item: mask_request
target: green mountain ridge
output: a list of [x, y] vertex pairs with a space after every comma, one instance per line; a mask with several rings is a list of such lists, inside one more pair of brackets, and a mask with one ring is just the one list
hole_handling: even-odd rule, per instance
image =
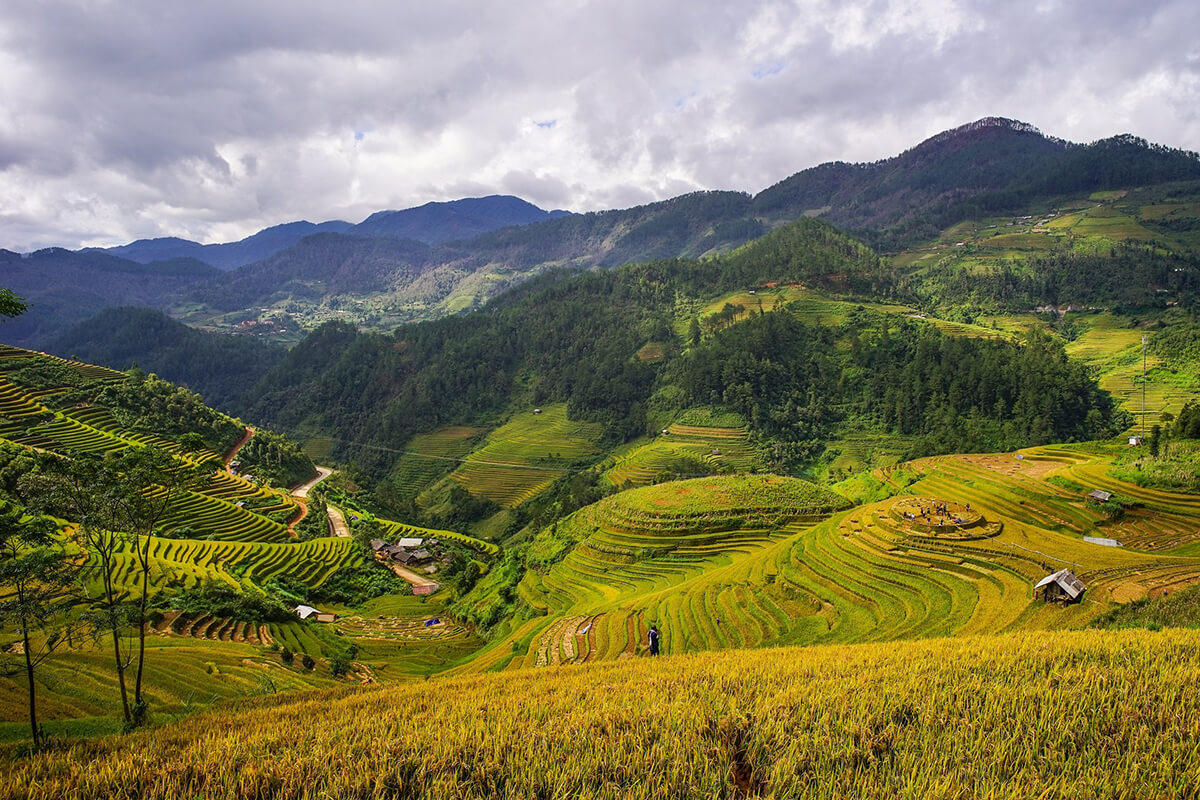
[[[1042, 135], [1024, 123], [990, 117], [939, 135], [893, 158], [871, 164], [827, 164], [801, 172], [753, 196], [737, 192], [700, 192], [635, 208], [566, 216], [493, 231], [470, 239], [432, 244], [393, 239], [366, 239], [338, 232], [320, 233], [228, 274], [170, 281], [150, 280], [129, 288], [112, 275], [108, 291], [80, 297], [69, 292], [92, 253], [71, 254], [81, 260], [40, 270], [36, 280], [23, 282], [21, 290], [35, 305], [10, 342], [44, 344], [69, 324], [107, 306], [134, 302], [166, 310], [190, 324], [229, 330], [242, 323], [286, 320], [285, 329], [311, 329], [325, 320], [343, 319], [377, 329], [481, 307], [491, 298], [532, 276], [566, 267], [588, 268], [675, 257], [705, 257], [730, 251], [803, 214], [820, 216], [884, 251], [896, 251], [936, 237], [940, 231], [962, 220], [1005, 214], [1023, 214], [1092, 192], [1200, 180], [1200, 160], [1193, 154], [1122, 135], [1088, 145], [1076, 145]], [[1168, 219], [1160, 224], [1188, 229], [1187, 219]]]

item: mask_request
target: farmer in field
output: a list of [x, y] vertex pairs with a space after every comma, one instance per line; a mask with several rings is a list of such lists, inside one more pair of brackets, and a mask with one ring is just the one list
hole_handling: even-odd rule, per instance
[[651, 625], [648, 634], [649, 654], [652, 656], [658, 656], [660, 652], [660, 634], [656, 625]]

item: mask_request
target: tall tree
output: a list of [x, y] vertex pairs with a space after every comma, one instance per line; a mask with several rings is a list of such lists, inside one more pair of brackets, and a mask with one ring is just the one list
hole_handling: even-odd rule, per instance
[[70, 640], [71, 612], [75, 595], [71, 589], [77, 566], [61, 542], [56, 540], [57, 527], [49, 518], [28, 516], [23, 510], [10, 506], [0, 511], [0, 587], [0, 625], [17, 627], [20, 633], [25, 676], [28, 687], [28, 712], [33, 749], [42, 748], [44, 738], [38, 722], [35, 673], [36, 667], [46, 659], [64, 642]]
[[146, 719], [148, 704], [143, 695], [143, 683], [150, 590], [150, 581], [153, 564], [151, 558], [153, 538], [177, 501], [206, 476], [209, 470], [191, 461], [180, 461], [160, 450], [149, 448], [132, 448], [123, 452], [115, 464], [125, 489], [121, 493], [120, 528], [128, 537], [137, 562], [139, 593], [136, 605], [131, 607], [131, 623], [137, 629], [137, 649], [134, 686], [133, 725], [141, 725]]
[[[130, 625], [131, 610], [127, 591], [119, 582], [120, 555], [125, 543], [119, 534], [128, 486], [113, 466], [112, 459], [90, 454], [81, 454], [72, 459], [53, 459], [46, 461], [41, 471], [23, 476], [19, 483], [19, 492], [30, 504], [75, 523], [74, 538], [88, 560], [86, 568], [79, 573], [85, 603], [89, 606], [87, 619], [97, 636], [111, 640], [124, 723], [129, 729], [135, 724], [126, 683], [126, 672], [131, 660], [124, 636]], [[98, 579], [100, 584], [98, 595], [92, 596], [90, 581]]]

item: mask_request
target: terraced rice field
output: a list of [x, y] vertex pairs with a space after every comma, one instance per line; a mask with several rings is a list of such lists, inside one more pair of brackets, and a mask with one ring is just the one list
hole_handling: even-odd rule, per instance
[[[1141, 328], [1129, 328], [1125, 320], [1106, 314], [1095, 314], [1080, 318], [1088, 329], [1074, 341], [1066, 345], [1067, 354], [1094, 367], [1099, 371], [1101, 387], [1110, 392], [1119, 400], [1122, 408], [1135, 416], [1135, 428], [1140, 428], [1142, 404], [1142, 335], [1153, 335]], [[1147, 371], [1146, 390], [1146, 427], [1162, 422], [1163, 413], [1176, 414], [1188, 400], [1193, 399], [1200, 390], [1195, 380], [1184, 376], [1177, 376], [1160, 369], [1162, 362], [1158, 356], [1150, 355], [1146, 360]]]
[[[936, 457], [907, 464], [922, 477], [914, 485], [896, 488], [906, 496], [944, 502], [971, 523], [955, 535], [936, 535], [904, 518], [893, 498], [819, 520], [739, 515], [739, 503], [710, 490], [695, 495], [698, 504], [681, 514], [665, 492], [670, 484], [622, 493], [575, 513], [563, 525], [578, 543], [563, 560], [543, 573], [528, 573], [519, 588], [522, 599], [547, 616], [510, 634], [520, 651], [509, 657], [502, 642], [464, 669], [491, 669], [625, 658], [641, 653], [652, 621], [663, 630], [663, 652], [676, 653], [768, 645], [879, 641], [1075, 627], [1086, 623], [1113, 603], [1171, 591], [1200, 579], [1200, 497], [1139, 489], [1107, 476], [1105, 459], [1065, 447], [1048, 447], [1007, 454]], [[1082, 602], [1071, 606], [1033, 600], [1032, 585], [1050, 572], [1067, 567], [1088, 586]], [[1146, 508], [1113, 523], [1085, 502], [1086, 492], [1064, 486], [1108, 489], [1143, 502]], [[1084, 542], [1084, 536], [1116, 538], [1126, 547], [1112, 548]], [[699, 498], [713, 498], [704, 511]]]
[[830, 473], [834, 475], [844, 475], [856, 473], [875, 467], [892, 466], [900, 461], [911, 445], [911, 439], [897, 435], [851, 432], [847, 432], [832, 440], [829, 445], [839, 453], [831, 465]]
[[177, 611], [169, 611], [149, 627], [158, 636], [179, 636], [218, 641], [266, 645], [274, 643], [266, 624], [244, 622], [226, 618], [214, 617], [209, 614], [193, 614]]
[[[319, 586], [340, 568], [362, 563], [362, 557], [352, 540], [343, 538], [326, 538], [283, 544], [155, 538], [151, 542], [150, 593], [156, 594], [169, 588], [190, 588], [206, 581], [222, 581], [235, 586], [243, 579], [259, 584], [271, 577], [284, 575], [293, 577], [313, 587]], [[128, 587], [136, 593], [138, 568], [130, 543], [124, 542], [115, 555], [118, 584]], [[99, 587], [99, 576], [94, 576], [89, 580], [94, 589]]]
[[423, 528], [383, 519], [375, 520], [382, 526], [384, 533], [384, 538], [390, 541], [401, 538], [414, 538], [446, 540], [456, 541], [466, 545], [486, 555], [493, 556], [499, 553], [500, 549], [498, 545], [475, 538], [468, 535], [453, 531]]
[[[289, 538], [287, 527], [266, 517], [237, 506], [232, 502], [196, 492], [188, 492], [173, 502], [169, 513], [162, 523], [162, 528], [168, 533], [182, 527], [193, 529], [196, 536], [211, 537], [224, 541], [265, 542], [286, 542]], [[286, 507], [281, 501], [278, 508]]]
[[[704, 307], [700, 313], [701, 320], [719, 312], [728, 304], [741, 305], [744, 309], [734, 319], [742, 319], [761, 307], [763, 311], [786, 310], [807, 324], [825, 326], [842, 324], [852, 311], [860, 307], [923, 321], [933, 325], [943, 332], [952, 335], [982, 338], [1002, 336], [1001, 332], [983, 326], [956, 322], [926, 316], [916, 309], [903, 305], [865, 302], [861, 303], [831, 299], [812, 291], [797, 287], [778, 287], [756, 290], [754, 295], [744, 292], [730, 294]], [[686, 336], [690, 318], [684, 318], [676, 322], [676, 331], [681, 337]]]
[[483, 446], [470, 454], [450, 476], [472, 493], [488, 498], [507, 508], [514, 508], [543, 490], [566, 473], [571, 463], [593, 457], [598, 451], [597, 444], [602, 431], [600, 424], [567, 420], [565, 403], [541, 408], [541, 413], [525, 412], [514, 416], [508, 423], [492, 432]]
[[0, 374], [9, 371], [13, 368], [5, 365], [6, 360], [33, 358], [45, 359], [61, 365], [67, 366], [79, 373], [83, 377], [95, 380], [117, 379], [125, 377], [123, 373], [103, 366], [88, 364], [36, 351], [29, 350], [5, 344], [0, 344]]
[[[242, 705], [255, 696], [335, 685], [327, 670], [311, 672], [283, 667], [277, 655], [264, 654], [258, 646], [248, 643], [153, 635], [148, 641], [146, 692], [159, 721], [165, 721], [170, 715], [191, 713], [217, 702], [237, 699]], [[99, 718], [108, 718], [118, 700], [112, 677], [112, 653], [79, 649], [61, 652], [42, 666], [44, 681], [37, 700], [50, 735], [73, 732], [73, 725], [95, 726]], [[0, 720], [14, 720], [0, 723], [0, 737], [20, 739], [28, 733], [28, 722], [21, 722], [26, 696], [23, 680], [0, 676]], [[118, 721], [111, 726], [115, 733], [121, 729]]]
[[219, 707], [180, 723], [0, 763], [0, 797], [36, 800], [121, 797], [133, 785], [142, 799], [219, 796], [237, 799], [394, 796], [430, 800], [484, 797], [638, 799], [642, 798], [1059, 797], [1085, 792], [1106, 798], [1190, 797], [1196, 785], [1200, 698], [1192, 689], [1200, 677], [1200, 637], [1195, 630], [1043, 633], [868, 645], [716, 653], [553, 671], [541, 670], [268, 699], [239, 708]]
[[485, 429], [465, 426], [454, 426], [441, 429], [432, 433], [415, 435], [405, 446], [405, 453], [398, 458], [389, 475], [388, 481], [410, 497], [414, 497], [442, 476], [453, 469], [459, 460], [465, 458], [471, 451], [473, 439]]
[[653, 483], [657, 476], [682, 460], [701, 463], [713, 473], [745, 473], [762, 467], [756, 449], [749, 442], [747, 429], [744, 424], [733, 427], [719, 427], [676, 423], [668, 427], [667, 432], [642, 445], [631, 450], [617, 460], [616, 464], [604, 473], [607, 480], [617, 486], [641, 486]]

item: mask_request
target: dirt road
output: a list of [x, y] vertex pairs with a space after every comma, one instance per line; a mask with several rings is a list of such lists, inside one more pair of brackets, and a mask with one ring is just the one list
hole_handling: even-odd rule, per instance
[[388, 562], [387, 566], [399, 577], [415, 587], [432, 587], [431, 591], [436, 591], [439, 585], [436, 581], [430, 580], [427, 576], [422, 576], [396, 563]]
[[254, 430], [249, 427], [245, 427], [242, 437], [223, 459], [224, 467], [228, 472], [230, 463], [235, 459], [237, 454], [254, 435]]
[[316, 466], [318, 475], [312, 479], [302, 484], [291, 490], [292, 497], [307, 498], [309, 492], [313, 487], [333, 474], [335, 472], [331, 468]]
[[335, 536], [344, 537], [351, 537], [349, 527], [341, 510], [332, 505], [327, 505], [327, 513]]

